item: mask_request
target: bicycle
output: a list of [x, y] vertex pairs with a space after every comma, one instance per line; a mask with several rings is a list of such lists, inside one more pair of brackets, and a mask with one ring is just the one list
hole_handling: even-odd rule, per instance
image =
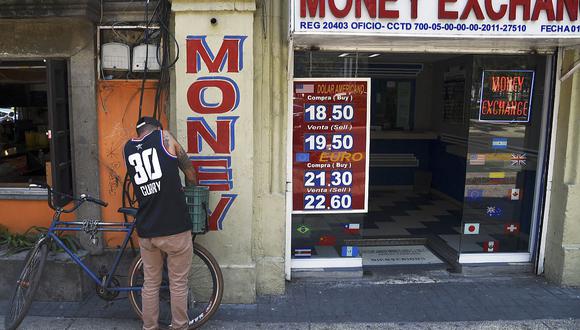
[[[48, 184], [36, 183], [29, 186], [48, 189], [48, 206], [55, 211], [51, 224], [46, 234], [41, 235], [26, 257], [9, 304], [10, 309], [5, 317], [5, 329], [10, 330], [16, 329], [24, 319], [31, 305], [41, 280], [50, 245], [54, 243], [67, 253], [70, 257], [95, 283], [98, 296], [107, 301], [115, 300], [121, 292], [126, 292], [133, 310], [142, 319], [140, 294], [143, 282], [142, 259], [137, 254], [128, 270], [128, 286], [122, 287], [118, 278], [115, 274], [134, 231], [136, 220], [119, 223], [96, 220], [72, 221], [61, 221], [60, 216], [64, 213], [72, 213], [87, 201], [105, 207], [108, 203], [85, 194], [75, 197], [54, 191]], [[207, 322], [216, 312], [221, 302], [224, 287], [221, 270], [215, 258], [204, 248], [195, 242], [196, 235], [192, 233], [194, 252], [194, 258], [189, 276], [188, 304], [189, 324], [188, 329], [195, 329]], [[56, 233], [82, 231], [88, 234], [92, 242], [96, 243], [96, 233], [101, 232], [124, 232], [125, 236], [122, 244], [115, 256], [111, 270], [101, 269], [98, 273], [91, 270], [76, 253], [70, 250]], [[169, 306], [169, 284], [166, 266], [164, 266], [163, 279], [160, 290], [160, 327], [169, 326], [171, 319], [171, 312]], [[53, 195], [60, 195], [71, 199], [72, 206], [67, 209], [53, 205]], [[121, 208], [117, 211], [135, 218], [137, 213], [137, 208]]]

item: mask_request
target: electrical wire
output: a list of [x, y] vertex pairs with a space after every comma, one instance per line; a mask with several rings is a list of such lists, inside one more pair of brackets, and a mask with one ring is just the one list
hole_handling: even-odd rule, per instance
[[[156, 59], [160, 67], [160, 71], [159, 80], [156, 87], [153, 116], [156, 120], [161, 120], [162, 113], [166, 113], [166, 108], [168, 104], [168, 100], [170, 83], [170, 70], [178, 61], [180, 52], [177, 40], [169, 29], [171, 13], [171, 3], [167, 0], [159, 0], [150, 18], [149, 15], [149, 0], [145, 6], [145, 19], [146, 24], [144, 32], [144, 43], [147, 47], [146, 50], [145, 65], [141, 85], [139, 107], [139, 118], [141, 118], [145, 88], [145, 81], [147, 77], [148, 67], [148, 44], [149, 40], [152, 35], [149, 27], [155, 23], [159, 28], [159, 37], [155, 39], [157, 48]], [[125, 174], [122, 192], [123, 197], [122, 202], [123, 207], [137, 207], [137, 201], [134, 193], [129, 175]], [[175, 45], [175, 58], [171, 60], [171, 44]], [[124, 215], [126, 223], [128, 220], [127, 215]], [[134, 250], [133, 242], [131, 239], [131, 245]]]
[[143, 70], [143, 74], [141, 86], [141, 90], [139, 106], [139, 113], [138, 118], [142, 118], [142, 111], [143, 101], [145, 86], [145, 82], [147, 77], [148, 63], [148, 53], [149, 47], [148, 43], [149, 31], [149, 0], [147, 0], [145, 7], [145, 17], [146, 25], [144, 33], [144, 43], [146, 47], [145, 57], [145, 61]]

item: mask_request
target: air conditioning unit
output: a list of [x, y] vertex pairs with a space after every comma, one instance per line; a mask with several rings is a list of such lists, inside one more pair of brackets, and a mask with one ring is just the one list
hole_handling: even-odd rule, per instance
[[133, 55], [132, 72], [140, 72], [144, 71], [145, 65], [145, 59], [147, 56], [147, 71], [160, 71], [160, 67], [161, 57], [157, 59], [158, 48], [156, 45], [146, 44], [141, 44], [133, 48]]
[[101, 45], [101, 68], [105, 70], [111, 70], [128, 71], [130, 68], [130, 48], [127, 44], [112, 42]]

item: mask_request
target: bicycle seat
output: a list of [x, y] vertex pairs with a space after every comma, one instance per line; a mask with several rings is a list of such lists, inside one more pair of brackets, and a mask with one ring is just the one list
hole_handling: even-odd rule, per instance
[[138, 208], [123, 208], [123, 207], [118, 209], [118, 212], [121, 213], [135, 217], [137, 213]]

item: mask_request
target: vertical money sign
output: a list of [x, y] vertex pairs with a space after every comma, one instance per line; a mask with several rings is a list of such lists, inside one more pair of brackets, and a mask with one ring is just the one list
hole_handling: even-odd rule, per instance
[[[190, 108], [197, 116], [187, 117], [187, 150], [193, 165], [197, 172], [199, 185], [208, 186], [211, 191], [222, 192], [218, 201], [210, 216], [210, 230], [223, 230], [223, 222], [238, 195], [230, 192], [234, 189], [234, 179], [232, 161], [232, 154], [235, 150], [236, 132], [236, 126], [239, 116], [233, 115], [240, 104], [240, 92], [236, 75], [243, 71], [244, 64], [243, 55], [243, 46], [247, 36], [224, 36], [219, 49], [210, 47], [207, 42], [207, 36], [188, 36], [186, 40], [186, 73], [200, 75], [189, 87], [187, 93], [187, 101]], [[203, 71], [204, 75], [199, 74]]]

